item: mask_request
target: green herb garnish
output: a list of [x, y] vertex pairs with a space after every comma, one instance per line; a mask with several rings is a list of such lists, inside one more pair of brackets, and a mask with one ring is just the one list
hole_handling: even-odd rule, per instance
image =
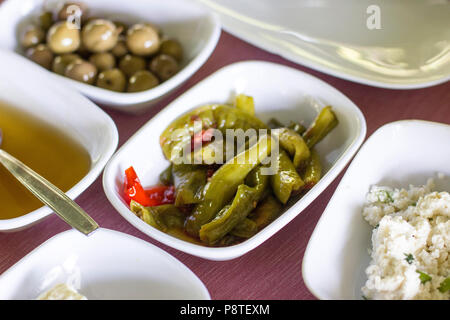
[[387, 191], [385, 191], [386, 195], [386, 196], [388, 199], [390, 203], [394, 202], [394, 198], [393, 200], [391, 193]]
[[412, 264], [412, 263], [414, 260], [414, 256], [411, 254], [406, 254], [405, 252], [404, 256], [405, 254], [405, 260], [409, 263], [407, 264]]
[[450, 277], [447, 277], [446, 279], [442, 281], [439, 287], [440, 288], [438, 288], [441, 293], [444, 293], [450, 290]]
[[420, 279], [422, 284], [426, 284], [425, 283], [432, 280], [432, 277], [425, 273], [418, 270], [415, 272], [419, 273], [419, 277]]
[[389, 191], [385, 190], [382, 190], [379, 192], [384, 194], [384, 196], [385, 200], [383, 202], [380, 198], [380, 195], [378, 195], [378, 200], [379, 202], [388, 203], [393, 203], [394, 201], [394, 200], [391, 193]]

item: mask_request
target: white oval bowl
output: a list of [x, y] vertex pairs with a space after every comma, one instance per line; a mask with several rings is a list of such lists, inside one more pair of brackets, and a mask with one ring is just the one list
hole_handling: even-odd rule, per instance
[[[147, 1], [141, 0], [127, 1], [113, 0], [82, 0], [89, 8], [90, 15], [121, 20], [128, 23], [151, 22], [161, 27], [164, 35], [175, 38], [181, 42], [184, 50], [184, 58], [179, 72], [171, 78], [154, 88], [145, 91], [134, 93], [120, 93], [85, 84], [50, 72], [59, 81], [73, 87], [99, 104], [126, 112], [136, 113], [144, 111], [177, 88], [194, 74], [206, 61], [214, 50], [220, 36], [221, 27], [217, 17], [192, 1], [184, 0]], [[17, 1], [8, 0], [0, 5], [0, 47], [21, 54], [22, 50], [18, 46], [17, 35], [35, 15], [41, 12], [44, 4], [49, 8], [56, 8], [62, 1], [27, 0]]]
[[64, 283], [71, 285], [90, 300], [210, 300], [209, 292], [199, 278], [181, 262], [161, 249], [140, 239], [121, 232], [100, 228], [87, 237], [74, 230], [65, 231], [51, 238], [30, 253], [0, 276], [0, 300], [30, 300], [35, 299], [42, 293], [50, 289], [57, 284]]
[[321, 299], [362, 299], [361, 288], [366, 280], [365, 271], [370, 261], [368, 250], [371, 246], [372, 227], [362, 217], [362, 209], [371, 185], [385, 185], [398, 188], [408, 188], [409, 184], [418, 185], [425, 185], [428, 178], [436, 178], [436, 174], [441, 173], [446, 175], [446, 179], [436, 179], [436, 187], [440, 190], [450, 191], [450, 167], [448, 161], [450, 154], [448, 143], [450, 139], [450, 125], [418, 120], [402, 120], [382, 126], [367, 140], [353, 160], [322, 215], [309, 241], [303, 260], [303, 278], [306, 285], [315, 296]]
[[[0, 50], [0, 100], [5, 103], [37, 118], [64, 133], [75, 140], [89, 153], [91, 160], [91, 167], [88, 173], [73, 187], [66, 194], [73, 200], [90, 186], [100, 174], [117, 147], [118, 141], [118, 134], [116, 126], [110, 117], [92, 102], [74, 90], [56, 81], [53, 77], [49, 77], [48, 72], [27, 59], [7, 51]], [[51, 209], [45, 206], [19, 217], [10, 219], [0, 219], [0, 231], [15, 231], [31, 226], [52, 213]]]
[[[281, 56], [294, 62], [340, 78], [372, 86], [394, 89], [413, 89], [433, 86], [450, 80], [450, 56], [448, 48], [449, 30], [449, 9], [447, 1], [373, 0], [322, 0], [318, 1], [298, 0], [265, 0], [253, 1], [231, 0], [195, 0], [219, 15], [224, 30], [260, 48]], [[379, 26], [372, 25], [378, 20]]]
[[[190, 254], [212, 260], [226, 260], [236, 258], [257, 247], [293, 219], [317, 197], [334, 179], [345, 166], [357, 150], [365, 137], [366, 125], [363, 114], [347, 97], [321, 80], [292, 68], [272, 63], [256, 61], [236, 63], [223, 68], [202, 81], [179, 97], [153, 118], [122, 146], [105, 168], [103, 179], [104, 190], [109, 200], [119, 213], [134, 226], [151, 237], [167, 245]], [[205, 247], [187, 242], [168, 235], [148, 225], [132, 213], [122, 198], [122, 184], [125, 169], [132, 165], [136, 170], [143, 184], [149, 186], [157, 183], [160, 172], [168, 166], [168, 161], [164, 158], [159, 143], [159, 136], [170, 122], [187, 111], [204, 104], [228, 102], [234, 93], [244, 93], [254, 97], [257, 116], [266, 121], [273, 116], [286, 123], [292, 120], [311, 122], [323, 106], [332, 105], [340, 121], [339, 126], [316, 147], [322, 159], [324, 175], [318, 184], [311, 189], [306, 195], [290, 207], [276, 220], [251, 238], [237, 245], [220, 248]]]

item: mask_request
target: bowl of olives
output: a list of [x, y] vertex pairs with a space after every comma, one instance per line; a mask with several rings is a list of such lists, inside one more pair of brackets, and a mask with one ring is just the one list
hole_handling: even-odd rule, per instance
[[220, 33], [220, 25], [217, 18], [202, 7], [188, 0], [144, 1], [127, 1], [96, 0], [68, 1], [36, 0], [10, 1], [6, 0], [0, 7], [0, 48], [14, 51], [33, 61], [39, 66], [48, 70], [51, 75], [72, 86], [99, 104], [127, 112], [137, 112], [145, 110], [177, 88], [194, 74], [206, 61], [216, 46]]

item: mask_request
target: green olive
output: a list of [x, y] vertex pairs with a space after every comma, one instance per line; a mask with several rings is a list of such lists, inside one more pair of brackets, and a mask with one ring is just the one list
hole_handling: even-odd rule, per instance
[[92, 63], [82, 60], [76, 60], [67, 66], [65, 72], [65, 76], [78, 81], [89, 84], [94, 84], [97, 74], [97, 68]]
[[53, 60], [52, 71], [60, 75], [64, 75], [67, 67], [68, 65], [77, 60], [79, 60], [82, 58], [77, 54], [66, 54], [58, 56]]
[[151, 55], [155, 53], [159, 50], [160, 45], [160, 41], [158, 33], [156, 29], [147, 24], [136, 24], [127, 30], [127, 36], [126, 40], [128, 48], [133, 54], [140, 56], [147, 56]]
[[31, 60], [38, 64], [47, 69], [51, 68], [54, 55], [47, 45], [43, 44], [40, 44], [35, 47], [33, 47], [29, 48], [26, 52], [26, 56]]
[[177, 61], [173, 57], [166, 54], [159, 54], [151, 60], [148, 68], [160, 78], [163, 81], [167, 80], [177, 73], [179, 68]]
[[119, 63], [119, 67], [124, 73], [127, 77], [130, 77], [138, 71], [147, 69], [146, 68], [146, 61], [144, 58], [127, 54], [121, 59]]
[[73, 23], [62, 21], [58, 22], [51, 27], [47, 34], [47, 43], [51, 50], [56, 54], [72, 53], [78, 49], [80, 45], [80, 32]]
[[53, 13], [50, 11], [44, 11], [39, 17], [39, 22], [40, 26], [45, 32], [48, 31], [53, 24]]
[[137, 72], [129, 79], [128, 84], [128, 92], [138, 92], [147, 90], [152, 88], [158, 85], [159, 84], [159, 80], [158, 79], [155, 75], [150, 72], [145, 70], [142, 70]]
[[90, 23], [92, 21], [102, 19], [101, 17], [97, 16], [88, 16], [90, 17], [85, 17], [87, 18], [83, 19], [83, 25]]
[[177, 40], [173, 39], [164, 39], [161, 43], [160, 52], [159, 50], [160, 53], [169, 55], [176, 59], [180, 63], [183, 58], [183, 50], [181, 45]]
[[114, 68], [116, 65], [116, 61], [114, 55], [108, 52], [103, 52], [101, 53], [96, 53], [92, 55], [89, 59], [89, 61], [95, 65], [99, 71], [102, 71]]
[[89, 51], [94, 52], [105, 52], [111, 50], [117, 43], [119, 34], [121, 30], [116, 28], [116, 26], [111, 21], [103, 19], [96, 19], [89, 22], [83, 27], [82, 32], [82, 41], [84, 45]]
[[155, 30], [160, 38], [161, 38], [162, 34], [162, 30], [156, 25], [150, 22], [145, 22], [147, 23], [142, 23], [145, 25]]
[[71, 16], [80, 18], [84, 15], [85, 15], [87, 11], [87, 7], [84, 3], [74, 2], [67, 2], [69, 3], [65, 3], [58, 13], [58, 20], [68, 20]]
[[20, 41], [21, 44], [23, 48], [27, 48], [35, 46], [43, 42], [45, 38], [45, 33], [43, 29], [39, 27], [33, 25], [29, 25], [24, 31], [21, 36]]
[[120, 92], [124, 92], [127, 84], [127, 80], [124, 74], [120, 69], [115, 68], [108, 70], [102, 71], [98, 76], [96, 84], [98, 87], [114, 91]]
[[127, 42], [123, 39], [119, 39], [117, 43], [111, 51], [111, 52], [115, 57], [120, 58], [121, 58], [127, 54], [128, 54], [128, 49], [126, 43]]

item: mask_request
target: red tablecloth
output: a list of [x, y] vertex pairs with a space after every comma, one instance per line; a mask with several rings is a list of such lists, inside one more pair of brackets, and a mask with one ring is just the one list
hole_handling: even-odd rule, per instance
[[[104, 194], [100, 177], [76, 200], [102, 227], [113, 229], [133, 235], [157, 245], [170, 253], [187, 265], [203, 281], [210, 292], [213, 299], [315, 299], [303, 282], [301, 269], [304, 252], [311, 234], [342, 176], [342, 173], [310, 206], [279, 232], [259, 247], [240, 258], [225, 262], [212, 262], [189, 255], [158, 243], [134, 228], [113, 209]], [[311, 74], [327, 82], [348, 96], [362, 111], [366, 118], [369, 136], [382, 125], [392, 121], [404, 119], [420, 119], [450, 123], [450, 83], [423, 89], [399, 91], [371, 87], [343, 80], [300, 66], [248, 44], [223, 31], [217, 47], [208, 61], [198, 72], [173, 94], [146, 113], [138, 116], [128, 115], [105, 109], [115, 122], [118, 128], [120, 138], [119, 147], [146, 122], [169, 103], [182, 93], [207, 76], [220, 68], [231, 63], [244, 60], [264, 60], [287, 65]], [[46, 240], [69, 227], [56, 216], [52, 215], [39, 224], [20, 232], [0, 234], [0, 273], [2, 273], [28, 253]]]

